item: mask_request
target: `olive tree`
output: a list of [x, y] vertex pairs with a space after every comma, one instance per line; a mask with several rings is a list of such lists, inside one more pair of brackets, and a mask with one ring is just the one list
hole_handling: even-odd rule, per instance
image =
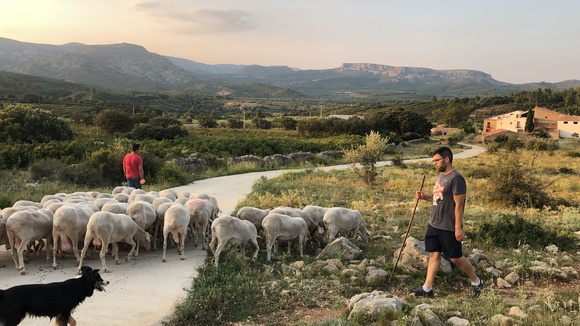
[[353, 170], [365, 183], [371, 186], [375, 185], [376, 178], [378, 174], [376, 170], [376, 163], [384, 156], [386, 149], [386, 140], [377, 132], [371, 131], [365, 138], [365, 144], [359, 146], [345, 152], [345, 160], [350, 163]]

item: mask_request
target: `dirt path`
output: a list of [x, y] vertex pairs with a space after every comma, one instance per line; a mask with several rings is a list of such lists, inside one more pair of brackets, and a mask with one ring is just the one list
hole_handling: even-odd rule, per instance
[[[181, 262], [175, 250], [168, 250], [168, 262], [161, 262], [162, 251], [142, 251], [138, 260], [126, 262], [122, 259], [120, 265], [115, 265], [111, 257], [107, 255], [107, 264], [111, 272], [102, 274], [103, 278], [110, 282], [106, 292], [96, 293], [80, 305], [73, 314], [79, 325], [106, 325], [110, 326], [145, 325], [161, 325], [165, 317], [171, 314], [176, 303], [185, 297], [192, 280], [197, 274], [197, 268], [203, 264], [207, 254], [199, 248], [193, 248], [191, 241], [186, 241], [185, 260]], [[229, 214], [234, 211], [238, 202], [251, 192], [253, 184], [261, 177], [273, 178], [285, 173], [299, 170], [278, 170], [220, 177], [197, 181], [192, 184], [173, 188], [177, 191], [188, 191], [192, 193], [206, 193], [217, 198], [223, 214]], [[75, 277], [77, 265], [74, 258], [69, 255], [63, 260], [59, 261], [59, 268], [55, 270], [45, 260], [44, 254], [31, 260], [26, 266], [28, 274], [23, 276], [16, 272], [10, 252], [1, 249], [0, 254], [0, 264], [7, 266], [0, 269], [0, 288], [6, 288], [20, 284], [43, 283], [59, 281]], [[26, 318], [20, 325], [37, 325], [42, 326], [51, 324], [47, 318]], [[455, 158], [464, 158], [480, 154], [484, 149], [478, 146], [472, 148], [456, 155]], [[93, 268], [101, 268], [101, 261], [97, 258], [85, 262]], [[321, 170], [346, 169], [349, 164], [320, 168]], [[430, 161], [430, 158], [406, 161], [407, 162]], [[389, 161], [379, 162], [378, 166], [390, 165]], [[121, 251], [119, 256], [126, 255], [126, 251]]]

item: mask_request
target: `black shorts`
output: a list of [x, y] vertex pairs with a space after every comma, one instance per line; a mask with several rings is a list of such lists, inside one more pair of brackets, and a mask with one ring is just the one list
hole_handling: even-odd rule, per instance
[[435, 228], [428, 223], [428, 226], [425, 238], [425, 250], [428, 252], [441, 252], [443, 256], [448, 259], [451, 258], [459, 258], [463, 256], [462, 251], [462, 243], [456, 240], [454, 232]]

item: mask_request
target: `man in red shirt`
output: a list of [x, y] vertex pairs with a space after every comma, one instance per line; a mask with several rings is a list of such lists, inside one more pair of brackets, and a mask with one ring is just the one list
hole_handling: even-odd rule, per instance
[[132, 153], [128, 154], [124, 157], [123, 164], [123, 170], [126, 176], [127, 181], [129, 186], [138, 189], [142, 189], [142, 186], [145, 182], [144, 178], [143, 161], [140, 155], [140, 144], [133, 144], [132, 149]]

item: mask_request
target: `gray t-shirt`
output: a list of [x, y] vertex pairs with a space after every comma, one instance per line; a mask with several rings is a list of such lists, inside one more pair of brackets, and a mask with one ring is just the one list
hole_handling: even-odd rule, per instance
[[455, 231], [455, 203], [453, 197], [455, 195], [466, 194], [466, 182], [462, 175], [454, 170], [447, 175], [440, 173], [433, 189], [433, 200], [430, 215], [430, 219], [429, 224], [435, 228], [451, 231]]

